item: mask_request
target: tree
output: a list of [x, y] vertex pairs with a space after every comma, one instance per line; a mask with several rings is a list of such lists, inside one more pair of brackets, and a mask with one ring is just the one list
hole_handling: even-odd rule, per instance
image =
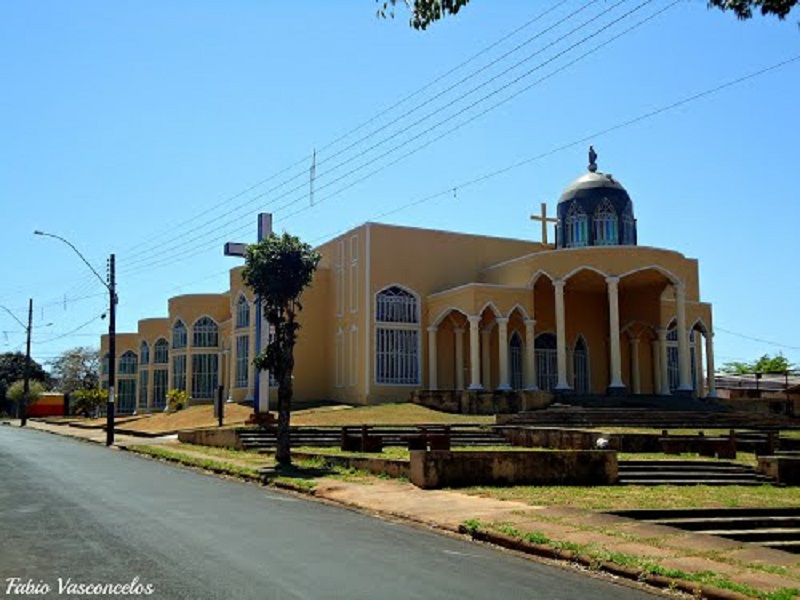
[[[430, 24], [441, 19], [446, 15], [454, 15], [458, 13], [461, 8], [467, 4], [470, 0], [405, 0], [405, 4], [411, 11], [410, 25], [416, 29], [421, 30], [425, 30]], [[380, 5], [377, 13], [379, 17], [384, 18], [389, 17], [394, 18], [394, 8], [397, 4], [397, 0], [376, 0]]]
[[753, 362], [735, 361], [726, 363], [721, 367], [720, 371], [724, 373], [744, 375], [757, 373], [764, 374], [782, 374], [795, 368], [781, 352], [773, 356], [767, 354], [763, 355], [757, 360]]
[[64, 393], [70, 393], [82, 389], [93, 389], [99, 387], [99, 350], [89, 347], [76, 347], [63, 351], [52, 365], [52, 376], [54, 380], [54, 389]]
[[[751, 19], [755, 10], [766, 16], [776, 16], [783, 21], [797, 4], [798, 0], [708, 0], [708, 7], [732, 12], [741, 20]], [[424, 30], [431, 24], [447, 15], [456, 15], [470, 0], [405, 0], [405, 4], [411, 11], [410, 25], [419, 30]], [[380, 18], [394, 17], [394, 9], [398, 0], [376, 0], [380, 5], [377, 13]]]
[[[41, 398], [45, 390], [44, 386], [40, 381], [34, 380], [29, 380], [29, 390], [26, 398], [24, 387], [24, 380], [20, 379], [12, 383], [8, 388], [6, 392], [7, 398], [19, 408], [24, 408], [28, 406], [33, 402]], [[23, 413], [16, 411], [21, 417]]]
[[247, 247], [246, 264], [243, 274], [243, 279], [261, 301], [265, 318], [275, 333], [265, 351], [253, 360], [257, 369], [271, 371], [278, 383], [278, 420], [276, 460], [279, 465], [287, 466], [291, 463], [289, 426], [293, 388], [294, 348], [300, 326], [297, 322], [297, 318], [302, 309], [300, 297], [304, 289], [310, 284], [321, 257], [312, 247], [285, 232], [281, 237], [273, 234], [263, 241]]
[[[24, 378], [26, 357], [24, 353], [17, 352], [13, 353], [6, 353], [0, 354], [0, 411], [6, 403], [8, 388], [16, 381]], [[49, 376], [42, 366], [33, 360], [31, 360], [29, 378], [43, 383], [46, 388], [49, 383]]]
[[108, 391], [97, 388], [91, 389], [78, 389], [71, 393], [71, 406], [73, 414], [80, 415], [88, 418], [99, 414], [100, 408], [107, 402], [108, 396]]

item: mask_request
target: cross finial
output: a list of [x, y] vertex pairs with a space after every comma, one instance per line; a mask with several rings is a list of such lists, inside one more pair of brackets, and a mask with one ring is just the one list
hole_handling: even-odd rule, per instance
[[597, 171], [597, 165], [596, 161], [598, 156], [593, 147], [590, 144], [589, 151], [589, 161], [588, 170], [593, 173]]
[[558, 218], [547, 217], [547, 207], [546, 203], [541, 203], [541, 215], [531, 215], [530, 218], [532, 220], [541, 222], [542, 232], [542, 244], [548, 244], [547, 223], [558, 223]]

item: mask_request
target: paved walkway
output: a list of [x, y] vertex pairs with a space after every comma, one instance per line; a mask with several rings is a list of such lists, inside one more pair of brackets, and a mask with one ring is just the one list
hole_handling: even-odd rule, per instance
[[[459, 525], [468, 520], [478, 520], [484, 523], [504, 524], [519, 532], [540, 534], [554, 541], [604, 548], [609, 551], [643, 559], [669, 569], [692, 573], [718, 573], [732, 582], [763, 590], [800, 589], [800, 556], [760, 546], [638, 521], [583, 509], [553, 506], [539, 507], [519, 502], [503, 501], [446, 490], [423, 490], [404, 482], [374, 478], [359, 482], [320, 477], [317, 481], [315, 496], [377, 514], [405, 519], [440, 529], [458, 531]], [[105, 432], [29, 421], [29, 427], [105, 444]], [[115, 442], [120, 445], [145, 444], [174, 441], [174, 436], [161, 438], [140, 438], [118, 434]], [[716, 597], [744, 598], [734, 593], [721, 591]]]

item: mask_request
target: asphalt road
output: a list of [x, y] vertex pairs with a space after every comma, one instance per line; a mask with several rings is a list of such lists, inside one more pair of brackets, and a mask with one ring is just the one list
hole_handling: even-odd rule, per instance
[[[58, 581], [87, 584], [126, 584], [138, 577], [138, 583], [153, 586], [153, 593], [115, 597], [186, 599], [434, 599], [485, 600], [527, 598], [592, 600], [650, 598], [649, 594], [565, 569], [537, 563], [494, 549], [244, 483], [222, 479], [83, 442], [34, 431], [0, 425], [0, 597], [23, 597], [9, 593], [9, 577], [38, 586], [38, 592], [24, 595], [28, 598], [84, 597], [60, 593]], [[45, 584], [52, 589], [42, 594]]]

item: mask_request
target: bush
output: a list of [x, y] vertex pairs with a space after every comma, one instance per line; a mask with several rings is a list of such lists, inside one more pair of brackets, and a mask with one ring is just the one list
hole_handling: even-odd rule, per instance
[[94, 388], [92, 389], [81, 389], [73, 391], [70, 395], [70, 404], [72, 414], [88, 417], [96, 416], [102, 407], [108, 400], [108, 391]]
[[184, 408], [188, 405], [189, 397], [188, 393], [184, 390], [173, 389], [167, 393], [168, 409], [171, 412], [175, 412]]
[[15, 412], [19, 413], [22, 406], [28, 406], [43, 396], [45, 389], [41, 382], [34, 380], [29, 380], [29, 391], [26, 399], [23, 380], [18, 380], [11, 384], [6, 391], [6, 398], [16, 406]]

